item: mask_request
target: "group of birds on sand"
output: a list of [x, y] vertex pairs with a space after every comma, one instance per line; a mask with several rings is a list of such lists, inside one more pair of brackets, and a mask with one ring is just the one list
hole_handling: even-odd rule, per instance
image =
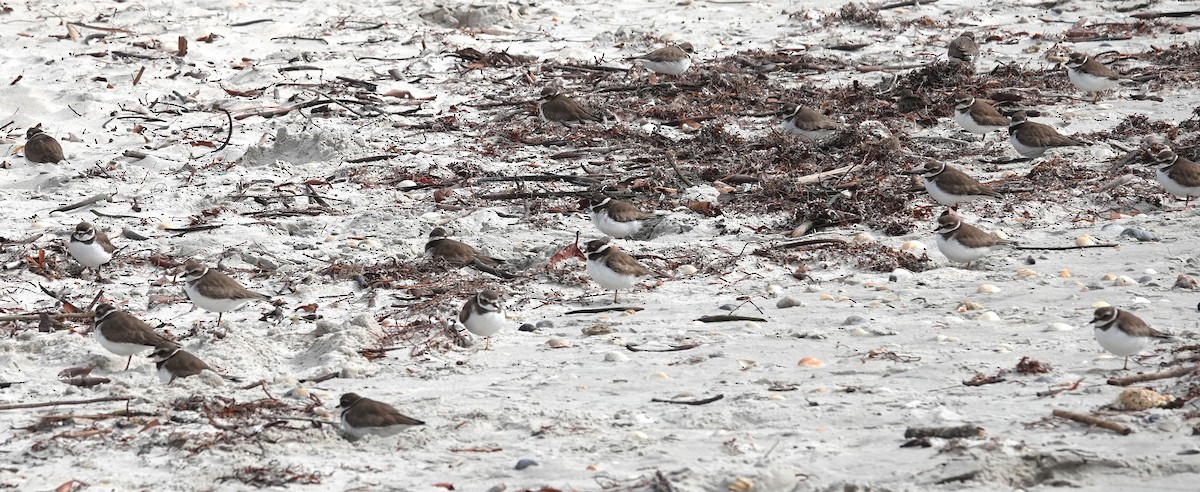
[[[937, 219], [936, 240], [939, 250], [952, 261], [970, 264], [1009, 242], [963, 221], [954, 210], [957, 205], [980, 199], [999, 199], [1000, 194], [947, 163], [930, 160], [913, 174], [922, 174], [927, 192], [937, 203], [951, 208]], [[654, 217], [631, 204], [601, 193], [589, 200], [590, 221], [605, 237], [587, 242], [583, 252], [588, 276], [600, 286], [614, 291], [614, 304], [619, 290], [632, 288], [639, 280], [655, 273], [618, 247], [615, 240], [634, 236]], [[150, 351], [161, 382], [168, 383], [207, 371], [218, 372], [134, 316], [105, 302], [95, 309], [93, 331], [101, 346], [114, 354], [127, 357], [127, 370], [134, 355]], [[1083, 144], [1060, 134], [1049, 126], [1029, 121], [1023, 111], [1006, 118], [989, 103], [960, 92], [954, 95], [954, 119], [964, 130], [982, 135], [1007, 128], [1013, 149], [1026, 158], [1039, 157], [1051, 148]], [[226, 274], [190, 259], [179, 268], [187, 297], [199, 308], [222, 315], [257, 300], [270, 300], [269, 296], [249, 290]], [[1170, 337], [1157, 331], [1130, 312], [1109, 306], [1094, 311], [1095, 338], [1106, 351], [1127, 358], [1143, 352], [1153, 340]], [[341, 425], [352, 439], [366, 434], [389, 435], [424, 423], [399, 413], [393, 406], [348, 392], [340, 397]], [[485, 255], [474, 247], [452, 238], [445, 228], [437, 227], [429, 235], [424, 252], [432, 261], [455, 267], [472, 267], [501, 278], [514, 277], [501, 268], [505, 261]], [[469, 332], [485, 338], [485, 349], [490, 348], [491, 338], [509, 324], [501, 292], [488, 287], [471, 296], [460, 308], [457, 320]], [[1170, 193], [1188, 198], [1200, 195], [1200, 167], [1166, 148], [1152, 155], [1159, 180]], [[93, 270], [100, 281], [100, 268], [111, 261], [116, 250], [104, 233], [86, 221], [78, 224], [71, 236], [67, 251], [80, 265]], [[569, 125], [604, 121], [603, 116], [588, 110], [556, 88], [546, 88], [537, 110], [543, 122]], [[1113, 89], [1121, 77], [1086, 55], [1075, 53], [1067, 64], [1070, 81], [1086, 93]], [[844, 125], [813, 109], [799, 105], [783, 120], [783, 130], [819, 142], [839, 131]], [[680, 77], [691, 65], [692, 45], [682, 42], [631, 59], [655, 73]], [[61, 145], [37, 126], [28, 130], [24, 153], [29, 162], [52, 163], [64, 160]], [[955, 62], [973, 65], [980, 52], [970, 31], [949, 43], [947, 56]]]

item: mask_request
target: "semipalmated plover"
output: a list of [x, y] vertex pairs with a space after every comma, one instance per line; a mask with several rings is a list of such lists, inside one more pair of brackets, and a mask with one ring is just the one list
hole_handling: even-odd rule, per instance
[[539, 104], [539, 114], [543, 123], [559, 123], [565, 126], [572, 126], [590, 121], [603, 122], [603, 118], [595, 113], [586, 109], [573, 99], [553, 87], [546, 87], [542, 92], [542, 100]]
[[786, 132], [798, 135], [810, 141], [819, 141], [830, 137], [843, 128], [842, 124], [813, 109], [800, 105], [786, 118], [782, 126]]
[[189, 259], [183, 266], [184, 272], [183, 276], [185, 293], [195, 306], [211, 312], [218, 312], [218, 326], [221, 321], [224, 312], [236, 310], [253, 300], [268, 300], [269, 296], [249, 290], [228, 276], [197, 261]]
[[940, 161], [931, 160], [919, 171], [923, 176], [926, 190], [935, 201], [944, 206], [953, 207], [960, 203], [965, 203], [984, 198], [1000, 199], [1000, 194], [959, 170]]
[[1025, 112], [1021, 111], [1014, 114], [1009, 125], [1009, 142], [1020, 155], [1027, 158], [1034, 158], [1042, 156], [1049, 148], [1084, 145], [1083, 143], [1060, 134], [1050, 126], [1029, 121]]
[[175, 345], [163, 345], [155, 348], [150, 357], [156, 360], [157, 374], [161, 383], [170, 384], [175, 380], [200, 374], [206, 370], [211, 371], [223, 378], [230, 381], [238, 382], [242, 379], [220, 373], [199, 358]]
[[961, 127], [969, 132], [985, 136], [989, 133], [1007, 128], [1010, 120], [1001, 114], [991, 105], [960, 91], [954, 94], [954, 119]]
[[636, 261], [633, 257], [621, 250], [613, 243], [611, 238], [607, 238], [590, 241], [585, 245], [586, 269], [591, 279], [604, 288], [614, 290], [614, 305], [618, 300], [619, 289], [628, 289], [634, 286], [641, 277], [652, 275], [651, 271]]
[[589, 206], [591, 221], [598, 230], [607, 235], [616, 238], [625, 238], [638, 232], [642, 227], [645, 220], [654, 216], [639, 210], [630, 203], [602, 195], [598, 195], [592, 199]]
[[96, 307], [93, 324], [94, 335], [102, 347], [118, 356], [127, 356], [127, 363], [124, 370], [128, 370], [133, 356], [159, 346], [176, 346], [174, 342], [165, 338], [157, 333], [147, 324], [129, 313], [122, 311], [107, 303], [102, 303]]
[[1170, 339], [1171, 335], [1160, 332], [1152, 328], [1135, 315], [1127, 311], [1110, 306], [1105, 306], [1095, 310], [1093, 319], [1090, 323], [1095, 325], [1094, 332], [1095, 338], [1104, 349], [1113, 354], [1125, 358], [1123, 369], [1128, 369], [1128, 358], [1138, 354], [1147, 349], [1154, 339]]
[[34, 127], [27, 130], [27, 140], [23, 150], [28, 163], [56, 163], [65, 160], [63, 150], [58, 141], [48, 134], [44, 133], [40, 127]]
[[990, 254], [997, 247], [1013, 243], [988, 233], [972, 225], [964, 222], [960, 217], [952, 213], [944, 213], [937, 221], [938, 225], [936, 242], [940, 252], [949, 259], [955, 262], [966, 263], [966, 268], [970, 268], [972, 262]]
[[412, 427], [424, 425], [424, 422], [404, 415], [390, 405], [351, 393], [346, 393], [341, 396], [338, 408], [342, 408], [341, 423], [344, 432], [355, 441], [368, 434], [383, 436], [391, 436]]
[[653, 72], [670, 75], [678, 77], [686, 71], [691, 65], [690, 53], [694, 53], [694, 48], [692, 44], [686, 42], [658, 49], [646, 54], [630, 58]]
[[485, 349], [489, 349], [491, 337], [508, 324], [505, 314], [505, 308], [503, 299], [499, 292], [491, 289], [487, 289], [479, 292], [474, 296], [464, 303], [459, 313], [458, 319], [468, 331], [475, 335], [485, 337]]
[[1069, 59], [1066, 65], [1069, 78], [1073, 85], [1082, 91], [1096, 94], [1093, 102], [1099, 99], [1099, 93], [1117, 86], [1121, 79], [1120, 75], [1086, 54], [1077, 52], [1070, 54]]
[[1154, 154], [1152, 163], [1156, 168], [1156, 178], [1168, 193], [1185, 198], [1185, 209], [1191, 197], [1200, 196], [1200, 165], [1177, 155], [1169, 148], [1165, 148]]
[[70, 239], [68, 246], [68, 252], [74, 259], [86, 268], [90, 268], [95, 271], [97, 280], [101, 279], [100, 266], [111, 261], [115, 248], [104, 233], [86, 221], [81, 221], [76, 227]]
[[949, 43], [947, 53], [949, 59], [973, 66], [979, 54], [979, 48], [976, 42], [974, 33], [970, 31], [966, 31]]
[[482, 254], [474, 247], [449, 237], [449, 233], [445, 228], [437, 227], [430, 232], [424, 249], [426, 256], [434, 260], [443, 262], [455, 267], [471, 266], [482, 271], [504, 278], [513, 278], [512, 274], [496, 269], [504, 260], [491, 257]]

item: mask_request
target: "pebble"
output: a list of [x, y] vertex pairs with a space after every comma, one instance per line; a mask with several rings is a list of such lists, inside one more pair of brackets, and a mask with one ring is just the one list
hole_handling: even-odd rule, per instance
[[536, 466], [539, 464], [535, 461], [530, 459], [520, 459], [515, 466], [515, 470], [522, 470], [531, 466]]
[[1147, 275], [1154, 275], [1158, 274], [1158, 271], [1152, 268], [1147, 268], [1143, 273]]
[[977, 288], [977, 293], [996, 293], [1000, 292], [1000, 288], [990, 284], [982, 284]]
[[1026, 268], [1022, 268], [1017, 270], [1017, 276], [1020, 278], [1025, 278], [1032, 277], [1037, 275], [1036, 271]]
[[416, 187], [417, 183], [412, 180], [403, 180], [396, 183], [397, 188], [401, 188], [400, 189]]
[[1059, 273], [1059, 277], [1064, 278], [1070, 278], [1071, 276], [1070, 272], [1068, 268], [1064, 267]]
[[790, 296], [788, 296], [781, 299], [777, 302], [777, 308], [781, 309], [800, 306], [805, 306], [805, 304], [800, 300]]
[[758, 362], [754, 360], [750, 359], [744, 359], [740, 358], [735, 360], [739, 365], [743, 371], [758, 367]]
[[938, 342], [955, 343], [959, 342], [960, 338], [953, 336], [942, 335], [938, 335], [933, 339]]
[[1140, 277], [1137, 279], [1137, 283], [1140, 284], [1146, 284], [1150, 283], [1154, 281], [1154, 277], [1147, 275]]
[[1136, 285], [1139, 283], [1132, 278], [1123, 275], [1118, 277], [1114, 281], [1114, 285], [1119, 286], [1125, 286]]
[[832, 301], [836, 298], [830, 294], [826, 293], [822, 293], [819, 297], [820, 300], [825, 301]]
[[518, 331], [523, 332], [532, 332], [536, 330], [536, 329], [535, 325], [528, 323], [526, 323], [519, 326]]
[[1028, 256], [1025, 260], [1025, 264], [1030, 265], [1035, 265], [1037, 261], [1036, 260], [1033, 256]]
[[986, 311], [975, 318], [978, 321], [998, 321], [1001, 319], [998, 314], [992, 311]]
[[1160, 241], [1161, 237], [1156, 233], [1135, 227], [1131, 227], [1121, 231], [1120, 236], [1127, 236], [1132, 237], [1138, 241], [1142, 242], [1147, 241]]
[[552, 338], [547, 341], [547, 345], [553, 348], [563, 348], [570, 347], [571, 345], [570, 341], [560, 338]]
[[1089, 235], [1083, 235], [1076, 238], [1075, 244], [1078, 246], [1091, 246], [1097, 244]]
[[1075, 329], [1075, 327], [1066, 323], [1056, 322], [1048, 325], [1044, 331], [1050, 332], [1061, 331], [1071, 331]]
[[689, 264], [685, 264], [680, 266], [677, 270], [680, 276], [690, 276], [696, 274], [699, 270], [694, 266]]
[[963, 313], [967, 311], [979, 310], [983, 309], [983, 305], [972, 301], [962, 301], [958, 306], [956, 310], [960, 313]]
[[544, 328], [546, 329], [553, 328], [554, 326], [553, 322], [549, 320], [542, 320], [537, 322], [535, 326], [540, 329]]
[[628, 434], [629, 440], [634, 441], [644, 441], [650, 438], [645, 432], [639, 431], [633, 431]]
[[1101, 231], [1107, 234], [1113, 234], [1118, 235], [1122, 233], [1125, 228], [1118, 224], [1108, 224], [1102, 227]]
[[726, 311], [732, 311], [735, 309], [737, 309], [737, 305], [731, 304], [725, 304], [721, 306], [718, 309]]
[[889, 276], [889, 282], [896, 282], [901, 279], [906, 279], [912, 277], [914, 274], [910, 270], [899, 268], [892, 271]]
[[874, 236], [866, 232], [861, 232], [852, 237], [852, 242], [855, 244], [861, 245], [874, 243], [876, 240]]
[[842, 325], [846, 326], [866, 324], [868, 320], [862, 316], [856, 315], [851, 315], [843, 321]]

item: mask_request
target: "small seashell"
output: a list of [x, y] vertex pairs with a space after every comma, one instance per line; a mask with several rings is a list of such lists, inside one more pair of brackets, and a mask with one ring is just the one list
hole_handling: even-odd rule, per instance
[[902, 243], [900, 250], [908, 252], [918, 252], [925, 251], [927, 248], [924, 243], [917, 241], [910, 240]]
[[680, 276], [688, 276], [696, 274], [699, 270], [694, 266], [689, 264], [685, 264], [678, 267], [677, 271]]
[[971, 301], [963, 301], [958, 305], [957, 310], [959, 313], [963, 313], [967, 311], [978, 310], [983, 309], [983, 306], [981, 304]]
[[1071, 276], [1070, 272], [1068, 268], [1064, 267], [1059, 273], [1059, 277], [1062, 278], [1070, 278]]
[[547, 341], [547, 345], [553, 348], [563, 348], [570, 347], [571, 345], [570, 341], [560, 338], [552, 338]]
[[999, 353], [1012, 353], [1012, 346], [1005, 344], [998, 344], [993, 350], [994, 352]]
[[1108, 281], [1113, 281], [1117, 279], [1117, 276], [1114, 274], [1109, 273], [1109, 274], [1104, 275], [1101, 280]]
[[650, 375], [650, 379], [666, 380], [670, 379], [669, 375], [664, 372], [656, 372]]
[[1001, 319], [997, 313], [991, 311], [987, 311], [983, 313], [976, 317], [976, 321], [998, 321]]
[[777, 301], [777, 308], [781, 309], [806, 305], [801, 301], [791, 296], [787, 296]]
[[1090, 236], [1086, 235], [1082, 235], [1077, 237], [1075, 242], [1076, 246], [1091, 246], [1097, 244]]
[[761, 325], [756, 322], [751, 321], [747, 321], [743, 326], [748, 331], [754, 332], [761, 330]]
[[1113, 285], [1120, 286], [1125, 286], [1136, 285], [1139, 283], [1132, 278], [1123, 275], [1116, 278]]
[[604, 357], [604, 361], [609, 362], [625, 362], [630, 360], [628, 356], [620, 352], [607, 352]]
[[373, 239], [368, 239], [361, 243], [361, 247], [368, 249], [379, 249], [379, 243]]
[[755, 490], [754, 483], [749, 479], [742, 477], [735, 477], [727, 487], [730, 492], [751, 492]]
[[852, 237], [852, 242], [855, 244], [861, 245], [874, 243], [876, 240], [872, 235], [866, 232], [861, 232]]
[[1076, 328], [1068, 324], [1059, 322], [1055, 322], [1048, 325], [1044, 331], [1050, 332], [1061, 331], [1071, 331]]
[[1017, 270], [1017, 278], [1027, 278], [1032, 277], [1037, 275], [1036, 271], [1026, 268], [1022, 268]]
[[337, 237], [334, 235], [329, 235], [325, 238], [324, 238], [323, 242], [333, 242], [337, 240]]
[[824, 362], [819, 359], [811, 357], [804, 357], [799, 361], [798, 365], [802, 367], [813, 368], [820, 368], [825, 366]]
[[1137, 411], [1160, 407], [1171, 402], [1171, 398], [1147, 388], [1125, 388], [1118, 397], [1117, 402], [1126, 410]]
[[783, 288], [776, 284], [771, 284], [766, 287], [766, 291], [769, 296], [774, 297], [778, 296], [783, 290]]
[[582, 328], [581, 331], [584, 336], [594, 336], [610, 334], [616, 332], [616, 329], [605, 323], [598, 323]]
[[1000, 288], [996, 286], [989, 284], [982, 284], [977, 288], [977, 293], [996, 293], [1000, 292]]
[[1147, 275], [1154, 275], [1158, 274], [1158, 271], [1152, 268], [1147, 268], [1143, 273]]
[[820, 294], [819, 299], [823, 301], [832, 301], [836, 298], [832, 295], [827, 293], [824, 293]]
[[412, 180], [402, 180], [396, 183], [397, 188], [403, 189], [416, 187], [417, 183]]
[[1111, 305], [1105, 301], [1095, 301], [1097, 302], [1093, 303], [1091, 307], [1094, 309], [1097, 309], [1103, 307], [1107, 307]]
[[351, 239], [347, 239], [344, 245], [349, 248], [357, 248], [360, 242], [359, 240]]
[[735, 359], [743, 371], [758, 367], [758, 362], [754, 360], [748, 359], [744, 359], [738, 358], [740, 359]]
[[1152, 304], [1150, 300], [1144, 297], [1135, 297], [1132, 301], [1133, 304], [1138, 304], [1147, 305]]
[[165, 222], [161, 222], [157, 225], [158, 229], [163, 230], [169, 229], [174, 227], [174, 224], [164, 221]]
[[631, 431], [627, 436], [629, 440], [634, 441], [644, 441], [650, 438], [645, 432], [639, 431]]

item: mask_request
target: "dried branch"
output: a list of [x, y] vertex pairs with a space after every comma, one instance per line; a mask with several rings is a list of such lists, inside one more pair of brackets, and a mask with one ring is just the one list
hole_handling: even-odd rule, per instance
[[1089, 425], [1090, 426], [1103, 428], [1124, 435], [1132, 434], [1132, 429], [1125, 425], [1105, 420], [1100, 418], [1059, 409], [1052, 410], [1052, 415], [1057, 417], [1064, 418]]
[[1153, 373], [1141, 374], [1115, 378], [1110, 378], [1107, 382], [1109, 385], [1122, 386], [1148, 381], [1184, 376], [1200, 371], [1200, 366], [1186, 366]]
[[54, 209], [52, 212], [68, 212], [100, 202], [110, 200], [116, 193], [100, 193], [81, 201]]
[[53, 402], [10, 404], [0, 405], [0, 410], [23, 409], [61, 406], [72, 405], [81, 405], [94, 403], [122, 401], [128, 402], [134, 398], [131, 396], [120, 396], [118, 397], [107, 397], [83, 400], [65, 400]]
[[697, 406], [715, 402], [725, 398], [721, 393], [712, 397], [698, 400], [671, 400], [655, 398], [652, 398], [651, 402], [689, 405]]

